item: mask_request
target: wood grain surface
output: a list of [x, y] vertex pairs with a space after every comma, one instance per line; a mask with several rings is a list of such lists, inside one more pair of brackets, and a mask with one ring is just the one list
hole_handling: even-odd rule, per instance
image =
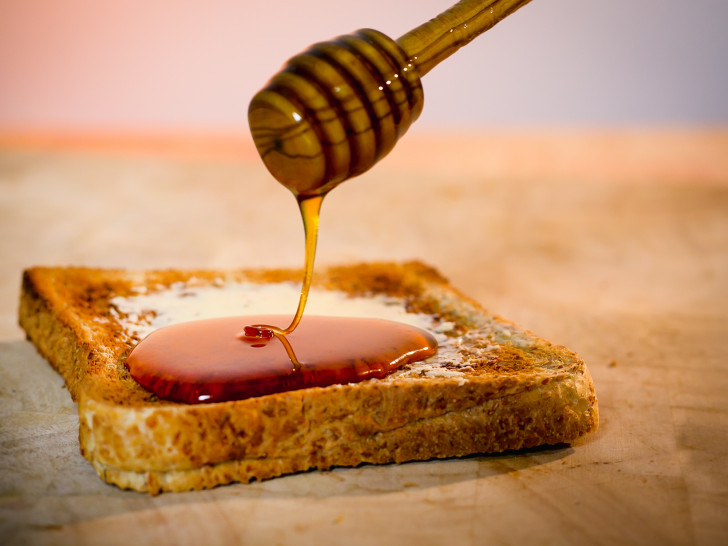
[[253, 267], [301, 265], [303, 237], [294, 198], [270, 178], [246, 139], [56, 137], [42, 135], [0, 135], [0, 544], [521, 544], [725, 544], [728, 537], [728, 186], [728, 132], [722, 131], [561, 132], [504, 134], [411, 134], [374, 170], [337, 188], [323, 203], [319, 263], [418, 258], [438, 268], [452, 283], [493, 311], [581, 354], [593, 374], [600, 405], [600, 430], [574, 445], [460, 459], [305, 473], [263, 482], [152, 497], [103, 484], [78, 451], [76, 409], [61, 381], [23, 336], [15, 322], [21, 270], [34, 264], [139, 267]]

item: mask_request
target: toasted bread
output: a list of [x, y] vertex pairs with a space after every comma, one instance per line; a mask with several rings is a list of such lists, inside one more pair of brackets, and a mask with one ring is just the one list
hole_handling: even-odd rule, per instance
[[[371, 379], [359, 383], [311, 388], [227, 402], [189, 405], [160, 399], [136, 383], [124, 365], [126, 356], [146, 333], [160, 325], [223, 314], [247, 315], [251, 305], [281, 306], [270, 302], [269, 294], [297, 292], [302, 272], [296, 270], [168, 271], [135, 272], [79, 268], [32, 268], [24, 272], [18, 321], [38, 350], [62, 376], [79, 407], [81, 451], [104, 480], [120, 487], [153, 493], [198, 489], [309, 470], [370, 463], [383, 464], [522, 449], [545, 444], [569, 443], [598, 426], [597, 400], [589, 373], [580, 357], [490, 313], [452, 287], [438, 272], [420, 263], [379, 263], [317, 269], [308, 312], [319, 314], [369, 314], [417, 323], [437, 335], [440, 346], [437, 356], [407, 366], [382, 379]], [[295, 299], [286, 301], [284, 313], [296, 305]]]

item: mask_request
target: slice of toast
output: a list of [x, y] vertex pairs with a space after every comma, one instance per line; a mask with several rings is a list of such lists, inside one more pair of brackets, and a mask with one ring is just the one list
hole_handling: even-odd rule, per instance
[[269, 478], [304, 470], [454, 457], [570, 442], [598, 426], [597, 401], [589, 372], [579, 356], [491, 314], [450, 286], [436, 271], [419, 263], [379, 263], [317, 269], [307, 313], [380, 317], [409, 322], [432, 331], [439, 341], [438, 354], [423, 362], [411, 364], [382, 379], [281, 393], [228, 402], [189, 405], [161, 400], [138, 385], [125, 368], [125, 357], [145, 334], [165, 324], [215, 316], [291, 312], [297, 302], [301, 272], [296, 270], [170, 271], [135, 272], [78, 268], [33, 268], [24, 272], [18, 319], [28, 338], [64, 378], [80, 414], [80, 450], [106, 482], [149, 493], [207, 488], [223, 484]]

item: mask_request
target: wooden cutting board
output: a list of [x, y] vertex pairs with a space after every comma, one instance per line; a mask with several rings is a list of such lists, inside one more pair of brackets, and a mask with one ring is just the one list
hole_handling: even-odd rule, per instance
[[34, 351], [14, 322], [21, 269], [34, 264], [75, 264], [129, 267], [220, 267], [300, 265], [303, 235], [293, 197], [271, 180], [245, 140], [237, 144], [191, 140], [170, 142], [89, 140], [4, 137], [0, 160], [0, 471], [0, 543], [7, 544], [523, 544], [723, 544], [728, 536], [728, 181], [728, 132], [671, 132], [560, 133], [484, 135], [414, 133], [375, 170], [338, 188], [323, 204], [319, 262], [420, 259], [436, 267], [458, 287], [495, 312], [579, 353], [586, 360], [596, 384], [601, 414], [600, 430], [574, 445], [460, 459], [306, 473], [259, 483], [152, 497], [104, 485], [78, 451], [76, 409], [58, 377]]

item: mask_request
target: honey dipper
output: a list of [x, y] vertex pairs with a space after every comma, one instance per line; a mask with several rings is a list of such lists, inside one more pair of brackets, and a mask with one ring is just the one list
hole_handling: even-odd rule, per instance
[[440, 15], [407, 33], [395, 41], [376, 30], [366, 29], [325, 42], [315, 44], [289, 61], [252, 100], [249, 109], [249, 124], [255, 144], [262, 159], [275, 178], [300, 198], [324, 195], [341, 182], [366, 171], [386, 155], [422, 112], [423, 92], [420, 79], [440, 62], [531, 0], [462, 0]]

